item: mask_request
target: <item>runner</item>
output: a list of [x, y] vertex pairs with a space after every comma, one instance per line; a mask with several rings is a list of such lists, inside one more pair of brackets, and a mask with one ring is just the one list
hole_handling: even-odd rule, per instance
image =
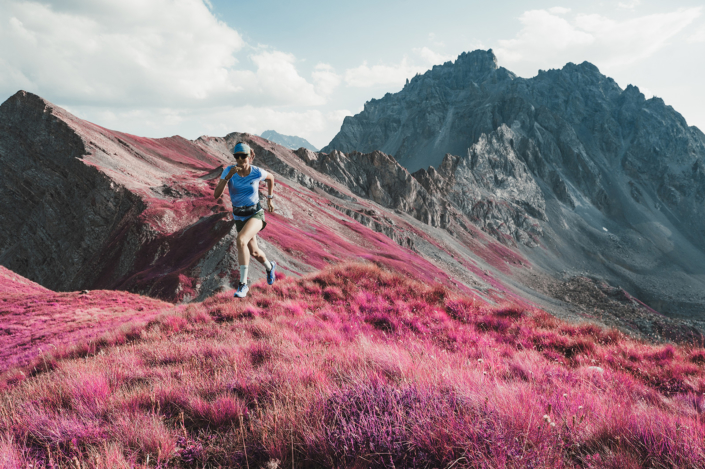
[[227, 183], [233, 209], [233, 214], [238, 234], [237, 238], [238, 258], [240, 273], [240, 281], [234, 297], [244, 298], [249, 290], [248, 283], [248, 268], [251, 255], [265, 266], [267, 273], [267, 281], [270, 286], [275, 280], [276, 263], [268, 261], [264, 253], [259, 249], [256, 237], [257, 233], [266, 227], [264, 212], [259, 202], [259, 184], [262, 180], [266, 181], [268, 189], [268, 212], [274, 212], [273, 195], [274, 179], [273, 175], [258, 167], [251, 164], [254, 158], [254, 151], [245, 143], [236, 143], [232, 153], [236, 159], [236, 165], [224, 168], [219, 182], [214, 192], [214, 198], [218, 199], [222, 194]]

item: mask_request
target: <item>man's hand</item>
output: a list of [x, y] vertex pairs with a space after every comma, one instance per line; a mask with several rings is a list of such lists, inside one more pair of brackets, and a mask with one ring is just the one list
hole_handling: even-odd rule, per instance
[[226, 176], [226, 180], [228, 180], [234, 176], [237, 171], [237, 167], [235, 166], [233, 166], [230, 170]]
[[268, 199], [268, 211], [271, 213], [275, 212], [274, 211], [273, 199]]

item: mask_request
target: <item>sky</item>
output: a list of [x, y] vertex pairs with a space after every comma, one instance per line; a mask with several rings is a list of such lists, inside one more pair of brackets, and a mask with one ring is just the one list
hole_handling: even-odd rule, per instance
[[456, 57], [462, 52], [492, 48], [500, 65], [527, 79], [539, 71], [562, 67], [567, 63], [591, 62], [623, 88], [632, 83], [648, 97], [659, 96], [694, 125], [705, 131], [705, 88], [700, 84], [705, 73], [705, 7], [702, 0], [547, 1], [404, 0], [309, 1], [243, 0], [0, 0], [0, 102], [21, 90], [35, 93], [80, 117], [108, 128], [147, 137], [183, 136], [192, 140], [202, 135], [222, 136], [234, 131], [259, 134], [268, 129], [305, 138], [319, 148], [327, 145], [339, 130], [345, 116], [359, 113], [367, 100], [400, 91], [406, 79]]

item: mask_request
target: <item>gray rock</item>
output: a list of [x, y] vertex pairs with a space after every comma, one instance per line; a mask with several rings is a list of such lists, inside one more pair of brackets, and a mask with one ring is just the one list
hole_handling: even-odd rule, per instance
[[65, 119], [61, 117], [63, 110], [56, 109], [49, 103], [31, 93], [19, 92], [0, 106], [0, 264], [54, 290], [62, 290], [90, 284], [89, 280], [95, 280], [95, 272], [92, 268], [118, 232], [129, 229], [130, 223], [145, 207], [141, 199], [112, 180], [94, 167], [83, 163], [82, 159], [88, 152], [84, 142]]

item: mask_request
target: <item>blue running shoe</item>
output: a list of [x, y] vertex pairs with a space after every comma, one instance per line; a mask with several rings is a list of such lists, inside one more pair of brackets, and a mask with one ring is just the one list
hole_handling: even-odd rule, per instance
[[248, 294], [249, 288], [247, 284], [243, 283], [239, 283], [238, 289], [237, 290], [234, 295], [234, 297], [243, 298]]
[[267, 282], [270, 286], [271, 285], [273, 284], [276, 278], [275, 276], [276, 262], [272, 261], [271, 263], [272, 267], [267, 273]]

